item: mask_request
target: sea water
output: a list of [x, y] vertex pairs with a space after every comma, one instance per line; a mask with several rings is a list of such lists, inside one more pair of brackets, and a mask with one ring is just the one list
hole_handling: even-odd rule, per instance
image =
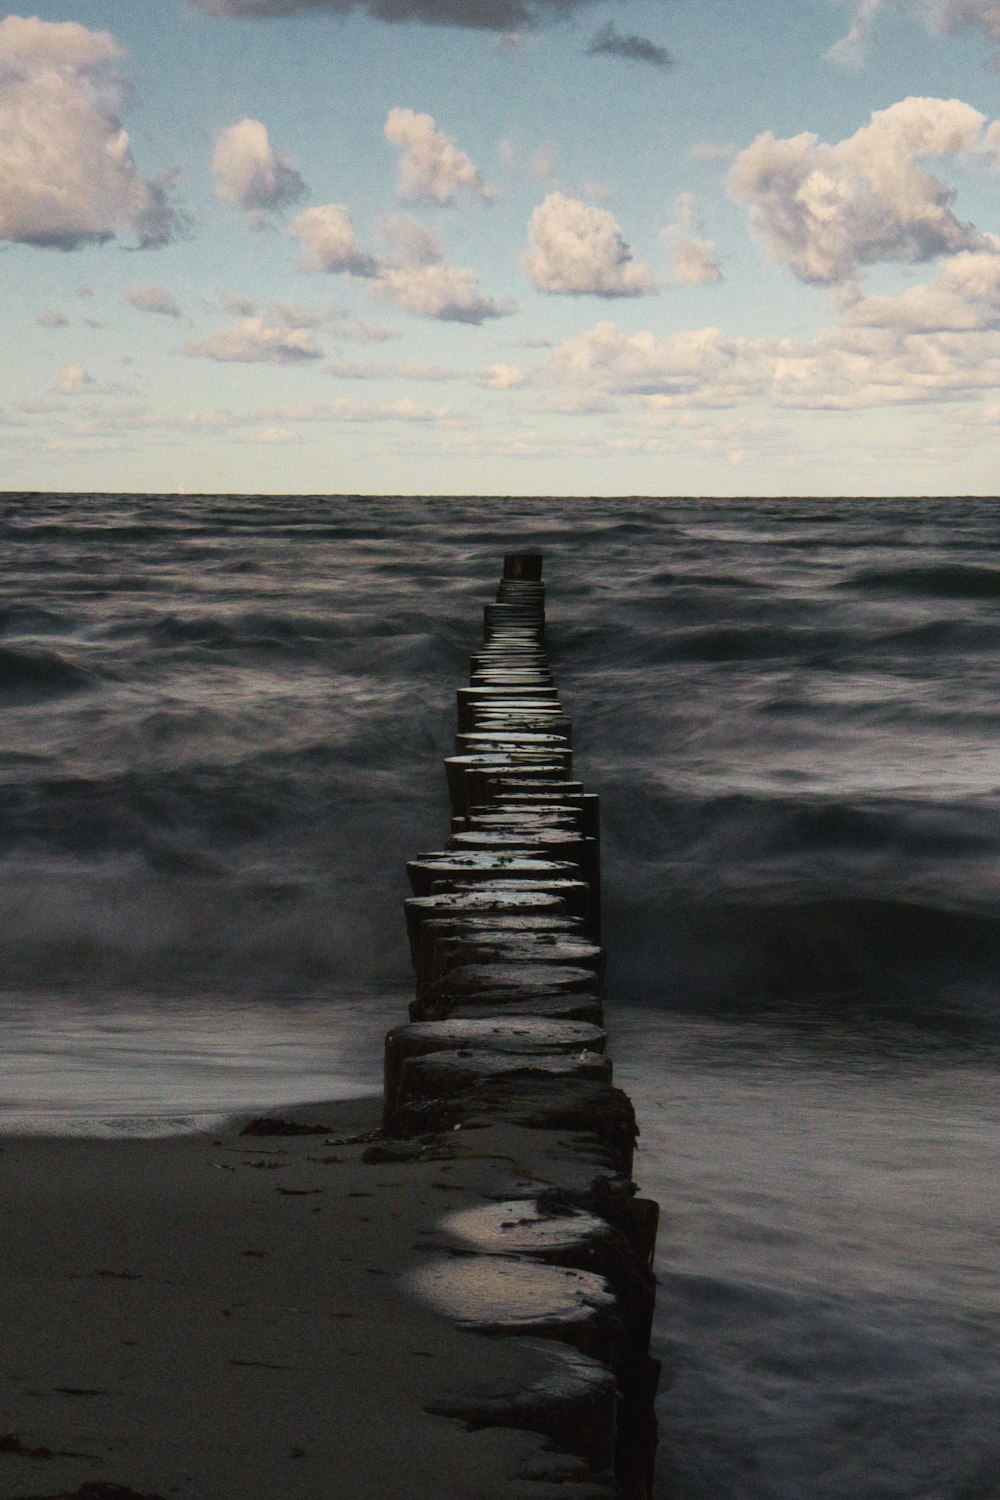
[[995, 502], [987, 500], [584, 500], [8, 495], [0, 499], [0, 1129], [151, 1133], [190, 1129], [231, 1109], [379, 1091], [382, 1033], [403, 1016], [410, 983], [400, 907], [406, 858], [441, 845], [449, 817], [440, 760], [451, 750], [454, 699], [505, 549], [541, 548], [549, 590], [549, 644], [585, 784], [601, 793], [608, 1008], [617, 1079], [634, 1097], [643, 1132], [636, 1168], [644, 1190], [662, 1202], [656, 1344], [665, 1365], [659, 1493], [665, 1500], [996, 1500], [1000, 1495], [1000, 1290], [997, 1069], [1000, 1058], [1000, 708], [997, 704], [1000, 582]]

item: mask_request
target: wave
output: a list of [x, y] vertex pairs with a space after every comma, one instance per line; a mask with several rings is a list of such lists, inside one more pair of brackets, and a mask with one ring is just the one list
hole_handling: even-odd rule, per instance
[[185, 854], [182, 865], [153, 868], [142, 854], [109, 854], [100, 859], [49, 859], [44, 865], [8, 859], [0, 867], [0, 967], [4, 986], [41, 994], [62, 986], [141, 987], [154, 990], [216, 988], [278, 996], [323, 983], [329, 998], [381, 982], [402, 989], [412, 982], [402, 920], [403, 880], [395, 888], [385, 880], [384, 870], [359, 860], [350, 877], [316, 867], [305, 871], [270, 860], [257, 869], [197, 871]]
[[1000, 837], [1000, 797], [995, 794], [940, 800], [931, 795], [855, 795], [779, 792], [766, 788], [715, 794], [686, 789], [679, 780], [656, 781], [640, 760], [644, 774], [625, 782], [608, 767], [602, 805], [604, 858], [620, 870], [634, 868], [657, 880], [670, 879], [673, 885], [711, 890], [726, 880], [759, 880], [765, 870], [786, 885], [796, 880], [814, 881], [825, 870], [829, 879], [914, 878], [924, 873], [921, 861], [943, 881], [966, 863], [992, 870]]
[[[123, 949], [158, 971], [203, 966], [237, 977], [260, 948], [246, 909], [274, 939], [268, 974], [308, 969], [322, 923], [346, 932], [360, 907], [391, 950], [405, 857], [441, 843], [449, 825], [440, 759], [450, 748], [453, 703], [503, 551], [540, 546], [550, 587], [550, 648], [574, 723], [580, 770], [602, 795], [610, 966], [653, 1005], [804, 1004], [810, 989], [878, 1004], [937, 994], [982, 1010], [996, 947], [989, 913], [997, 908], [993, 664], [1000, 628], [993, 618], [992, 505], [978, 502], [663, 501], [273, 497], [40, 497], [15, 506], [4, 586], [5, 700], [39, 705], [19, 717], [0, 782], [0, 821], [11, 884], [4, 940], [23, 972], [47, 973], [42, 922], [24, 914], [49, 906], [52, 950], [69, 965], [75, 931], [62, 893], [76, 880], [87, 963], [116, 968], [116, 904], [136, 917]], [[158, 902], [172, 911], [175, 949], [155, 938]]]
[[811, 898], [652, 901], [647, 898], [625, 906], [618, 890], [607, 892], [603, 930], [614, 960], [609, 969], [616, 992], [625, 998], [680, 1011], [715, 1011], [757, 1018], [809, 1019], [811, 1023], [882, 1020], [918, 1024], [932, 1031], [966, 1028], [1000, 1039], [1000, 1013], [994, 980], [1000, 964], [1000, 919], [995, 912], [954, 909], [915, 900], [867, 895]]
[[[399, 655], [399, 648], [434, 644], [439, 651], [469, 643], [449, 620], [432, 626], [425, 611], [397, 608], [381, 613], [363, 601], [356, 601], [353, 608], [340, 608], [322, 613], [287, 609], [177, 613], [129, 612], [104, 628], [105, 639], [140, 643], [155, 651], [196, 649], [215, 653], [238, 652], [284, 653], [303, 657], [326, 653], [334, 666], [343, 661], [342, 652], [355, 648], [368, 651], [367, 670], [377, 670], [387, 650]], [[371, 657], [371, 644], [378, 640], [379, 659]], [[333, 659], [330, 650], [336, 649], [339, 661]]]
[[569, 623], [556, 626], [551, 633], [556, 647], [572, 658], [572, 671], [586, 690], [589, 674], [601, 670], [612, 678], [624, 669], [656, 668], [665, 664], [718, 664], [772, 661], [814, 663], [828, 661], [849, 648], [849, 638], [844, 631], [807, 625], [762, 623], [750, 619], [728, 625], [683, 623], [677, 616], [717, 618], [717, 610], [691, 598], [670, 612], [634, 617], [612, 635], [613, 649], [609, 649], [610, 624]]
[[1000, 644], [1000, 622], [990, 623], [975, 620], [942, 618], [927, 621], [900, 629], [873, 633], [851, 644], [860, 656], [891, 654], [964, 658], [973, 660], [996, 651]]
[[1000, 599], [1000, 568], [962, 563], [940, 563], [905, 567], [887, 567], [862, 570], [841, 581], [838, 587], [898, 593], [918, 597], [948, 599]]
[[0, 697], [7, 705], [28, 704], [77, 692], [87, 688], [94, 680], [93, 674], [58, 652], [33, 648], [18, 648], [0, 645]]
[[715, 662], [763, 660], [787, 657], [800, 658], [804, 655], [835, 649], [839, 643], [836, 634], [820, 632], [813, 629], [784, 630], [766, 626], [713, 627], [673, 632], [670, 639], [660, 644], [660, 660]]
[[250, 612], [227, 614], [165, 615], [151, 620], [147, 627], [148, 638], [154, 646], [194, 645], [215, 650], [246, 649], [286, 649], [291, 645], [301, 648], [320, 645], [348, 634], [351, 625], [357, 630], [359, 621], [302, 614]]
[[175, 538], [180, 528], [177, 524], [164, 523], [130, 523], [68, 517], [59, 521], [29, 518], [9, 522], [12, 536], [18, 540], [51, 539], [68, 540], [70, 532], [75, 543], [97, 540], [101, 542], [153, 542]]
[[65, 614], [56, 610], [32, 605], [11, 605], [6, 607], [0, 606], [0, 636], [11, 637], [63, 634], [72, 628], [72, 623]]
[[[395, 820], [402, 829], [423, 819], [413, 815], [425, 777], [393, 758], [375, 762], [381, 729], [373, 726], [367, 766], [363, 745], [305, 744], [294, 750], [264, 750], [230, 764], [211, 763], [119, 769], [102, 775], [51, 775], [51, 766], [43, 763], [41, 775], [0, 786], [0, 839], [8, 852], [93, 857], [115, 852], [142, 851], [155, 868], [164, 860], [177, 869], [188, 859], [192, 869], [223, 868], [242, 851], [252, 850], [261, 858], [300, 865], [321, 859], [325, 865], [338, 858], [339, 846], [355, 846]], [[443, 778], [439, 797], [423, 795], [423, 805], [443, 810], [446, 800]]]

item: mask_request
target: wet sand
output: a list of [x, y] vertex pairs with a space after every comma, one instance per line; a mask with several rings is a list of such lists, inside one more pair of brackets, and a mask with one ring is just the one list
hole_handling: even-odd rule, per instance
[[[496, 1163], [447, 1160], [370, 1164], [361, 1159], [379, 1107], [375, 1099], [269, 1113], [329, 1127], [317, 1135], [241, 1136], [245, 1116], [213, 1134], [150, 1140], [0, 1137], [0, 1498], [49, 1497], [126, 1494], [212, 1500], [487, 1500], [494, 1495], [539, 1500], [557, 1491], [543, 1475], [554, 1466], [543, 1438], [509, 1429], [469, 1432], [463, 1422], [427, 1413], [427, 1403], [457, 1388], [525, 1381], [532, 1362], [527, 1344], [464, 1333], [407, 1292], [404, 1274], [441, 1243], [436, 1224], [445, 1214], [478, 1200]], [[558, 1494], [583, 1498], [591, 1487], [570, 1482]]]

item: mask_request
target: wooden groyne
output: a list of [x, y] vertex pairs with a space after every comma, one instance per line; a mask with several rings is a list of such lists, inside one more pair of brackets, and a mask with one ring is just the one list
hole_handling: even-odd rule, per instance
[[545, 608], [540, 555], [508, 554], [495, 602], [484, 605], [484, 645], [471, 656], [469, 685], [458, 690], [456, 748], [445, 764], [453, 815], [443, 849], [419, 854], [407, 865], [413, 896], [406, 903], [406, 920], [417, 985], [409, 1020], [386, 1036], [384, 1139], [368, 1153], [374, 1160], [447, 1159], [495, 1163], [478, 1205], [441, 1220], [439, 1246], [414, 1275], [414, 1289], [469, 1331], [530, 1340], [538, 1375], [516, 1389], [460, 1390], [433, 1408], [477, 1426], [508, 1426], [544, 1433], [564, 1457], [571, 1456], [587, 1494], [646, 1500], [651, 1490], [656, 1431], [653, 1403], [660, 1368], [649, 1353], [657, 1205], [639, 1196], [631, 1177], [636, 1125], [631, 1101], [613, 1083], [604, 1027], [598, 800], [574, 775], [570, 721], [560, 704], [545, 644]]

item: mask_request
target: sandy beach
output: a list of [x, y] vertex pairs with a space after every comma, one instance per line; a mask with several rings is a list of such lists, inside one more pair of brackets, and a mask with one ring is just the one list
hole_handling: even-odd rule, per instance
[[[476, 1159], [365, 1163], [366, 1136], [377, 1126], [378, 1100], [281, 1110], [281, 1118], [328, 1127], [318, 1134], [242, 1136], [245, 1115], [217, 1133], [152, 1140], [9, 1137], [0, 1140], [0, 1318], [4, 1332], [0, 1382], [0, 1496], [5, 1500], [40, 1497], [189, 1497], [193, 1500], [417, 1500], [555, 1495], [554, 1475], [572, 1476], [575, 1460], [554, 1460], [541, 1436], [509, 1429], [470, 1432], [464, 1422], [427, 1413], [428, 1404], [454, 1390], [524, 1387], [538, 1358], [527, 1342], [465, 1333], [406, 1291], [405, 1274], [442, 1243], [437, 1226], [444, 1215], [475, 1201], [497, 1164]], [[559, 1496], [607, 1495], [607, 1488], [571, 1482], [557, 1486]]]

